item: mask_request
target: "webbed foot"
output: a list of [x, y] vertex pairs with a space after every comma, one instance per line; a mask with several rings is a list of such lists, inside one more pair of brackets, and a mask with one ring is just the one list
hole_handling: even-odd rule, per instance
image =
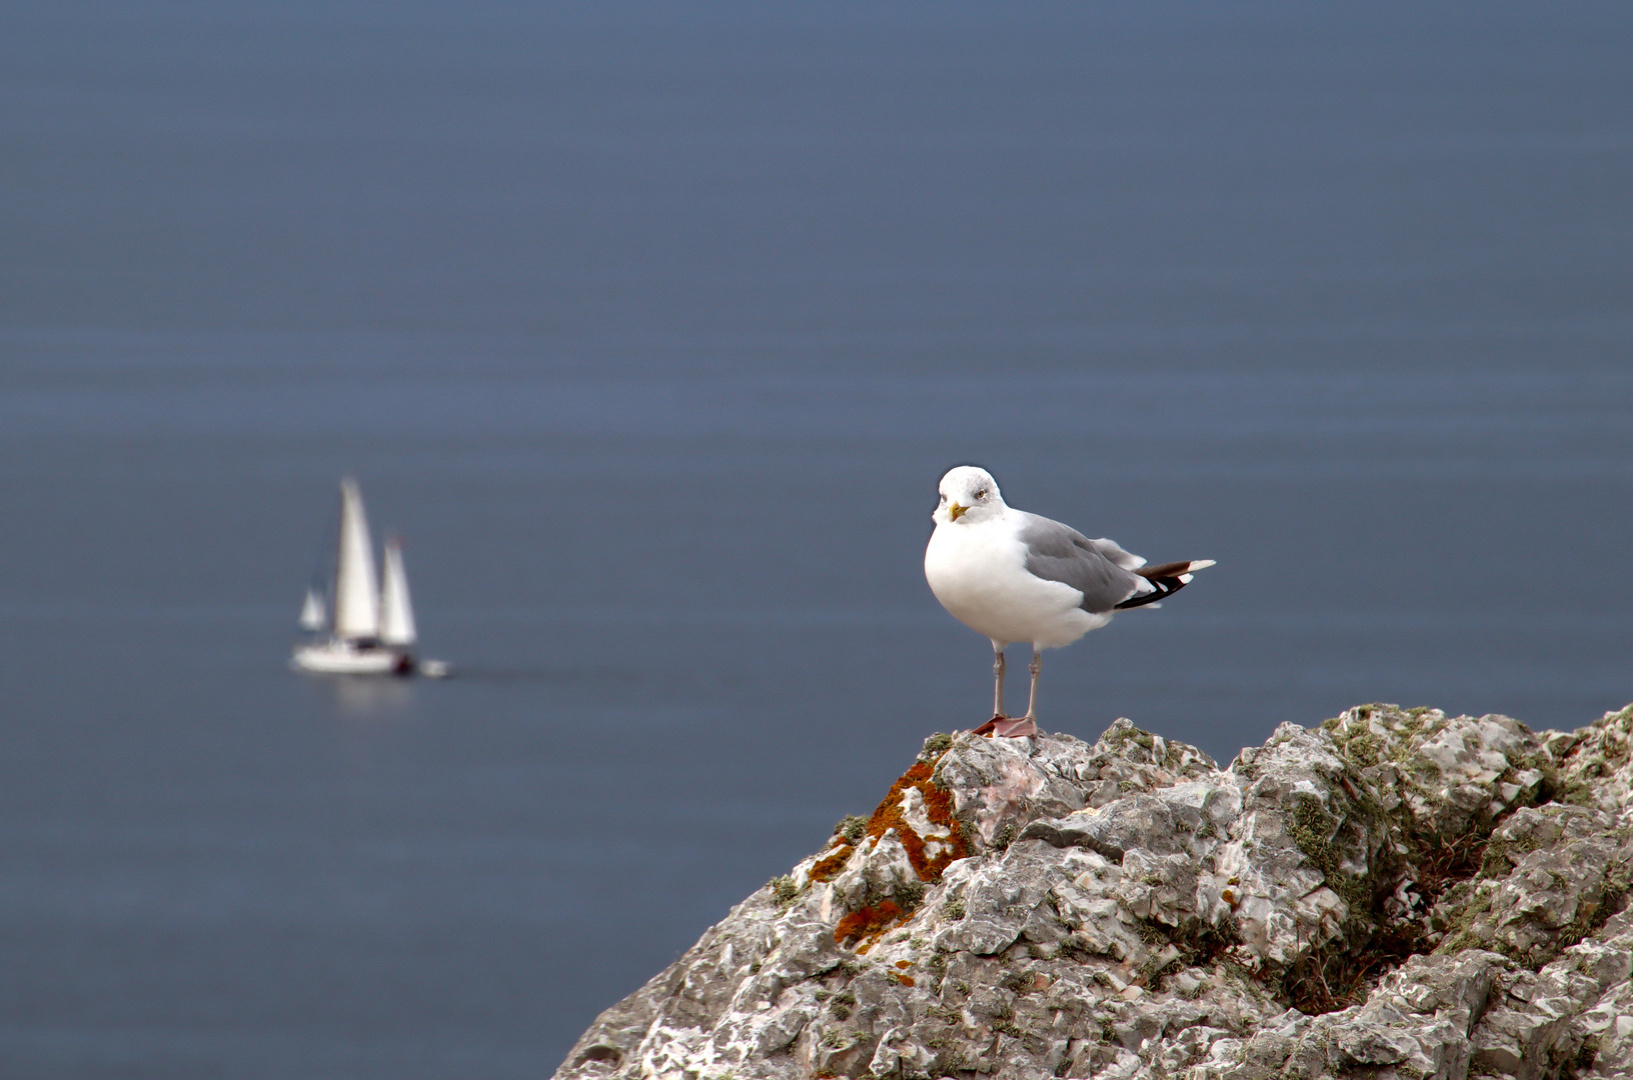
[[973, 730], [971, 734], [992, 737], [1023, 737], [1037, 735], [1038, 730], [1032, 717], [1011, 718], [999, 714]]

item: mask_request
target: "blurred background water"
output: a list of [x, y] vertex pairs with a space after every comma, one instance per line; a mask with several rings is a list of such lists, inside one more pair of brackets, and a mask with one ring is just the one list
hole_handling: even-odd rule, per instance
[[[927, 735], [986, 718], [989, 646], [938, 609], [920, 572], [937, 478], [955, 462], [989, 466], [1011, 501], [1158, 559], [1213, 557], [1220, 563], [1162, 611], [1133, 613], [1045, 662], [1042, 724], [1090, 739], [1118, 715], [1226, 758], [1284, 721], [1312, 724], [1359, 701], [1389, 700], [1573, 728], [1633, 699], [1628, 539], [1633, 477], [1633, 10], [1621, 4], [906, 4], [54, 3], [0, 5], [0, 897], [0, 1075], [23, 1077], [542, 1077], [596, 1013], [653, 975], [733, 903], [822, 843], [838, 816], [868, 811]], [[375, 523], [404, 533], [426, 650], [461, 669], [446, 683], [346, 683], [299, 677], [285, 668], [302, 588], [329, 544], [341, 472], [359, 476]]]

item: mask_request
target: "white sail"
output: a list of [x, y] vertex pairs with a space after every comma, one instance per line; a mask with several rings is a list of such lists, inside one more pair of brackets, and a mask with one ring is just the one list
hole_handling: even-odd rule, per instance
[[394, 537], [387, 540], [384, 550], [380, 611], [381, 625], [380, 637], [384, 644], [394, 646], [412, 646], [416, 639], [416, 629], [400, 542]]
[[324, 629], [327, 623], [327, 612], [324, 598], [316, 588], [309, 588], [300, 613], [299, 624], [303, 630], [314, 632]]
[[335, 588], [334, 634], [341, 639], [376, 638], [379, 633], [379, 606], [371, 539], [361, 496], [355, 480], [346, 477], [341, 484], [342, 502], [338, 564]]

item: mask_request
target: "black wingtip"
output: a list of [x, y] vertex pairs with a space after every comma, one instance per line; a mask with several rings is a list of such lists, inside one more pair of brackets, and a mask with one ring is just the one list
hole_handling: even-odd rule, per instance
[[1152, 592], [1132, 597], [1114, 606], [1117, 609], [1131, 609], [1159, 602], [1185, 586], [1186, 582], [1178, 577], [1150, 578], [1155, 588]]

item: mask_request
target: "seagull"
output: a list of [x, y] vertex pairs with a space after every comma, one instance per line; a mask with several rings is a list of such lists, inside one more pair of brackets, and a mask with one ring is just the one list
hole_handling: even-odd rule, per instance
[[[1107, 623], [1118, 610], [1155, 604], [1191, 582], [1193, 572], [1214, 565], [1214, 560], [1193, 560], [1150, 566], [1109, 539], [1089, 539], [1065, 524], [1007, 506], [993, 477], [980, 467], [959, 466], [946, 473], [939, 485], [940, 500], [931, 517], [936, 524], [925, 553], [925, 573], [932, 592], [949, 613], [991, 641], [994, 651], [994, 717], [974, 733], [1016, 737], [1036, 734], [1035, 713], [1042, 649], [1065, 646]], [[1008, 718], [1002, 710], [1006, 646], [1019, 640], [1032, 643], [1030, 704], [1024, 718]]]

